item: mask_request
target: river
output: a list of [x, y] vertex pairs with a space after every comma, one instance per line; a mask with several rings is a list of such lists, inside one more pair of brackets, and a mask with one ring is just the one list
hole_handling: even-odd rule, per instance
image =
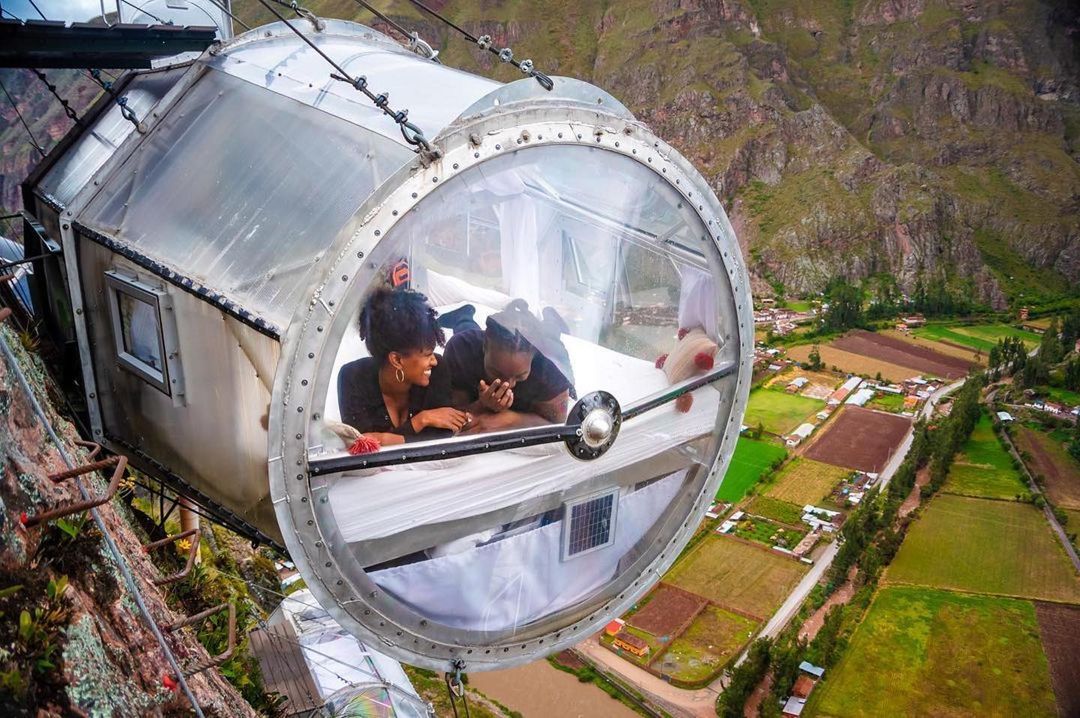
[[553, 667], [544, 659], [523, 666], [498, 671], [469, 674], [469, 684], [509, 708], [519, 712], [526, 718], [641, 718], [638, 714], [590, 683], [582, 683], [574, 676]]

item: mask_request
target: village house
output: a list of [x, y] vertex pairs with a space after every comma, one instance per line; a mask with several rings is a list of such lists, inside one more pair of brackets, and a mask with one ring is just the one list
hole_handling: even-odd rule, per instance
[[609, 636], [616, 636], [623, 628], [625, 624], [624, 620], [620, 618], [615, 618], [605, 626], [605, 634]]
[[642, 639], [623, 630], [614, 636], [613, 646], [619, 649], [624, 650], [642, 658], [648, 654], [650, 649], [648, 644]]
[[810, 436], [816, 428], [813, 424], [805, 423], [800, 426], [786, 438], [786, 445], [790, 447], [795, 447]]
[[790, 394], [796, 394], [809, 383], [809, 379], [806, 377], [797, 377], [788, 384], [785, 391]]

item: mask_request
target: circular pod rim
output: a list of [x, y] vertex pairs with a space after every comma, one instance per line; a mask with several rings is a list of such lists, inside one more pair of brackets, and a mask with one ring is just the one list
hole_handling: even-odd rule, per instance
[[[565, 648], [591, 635], [649, 591], [678, 556], [703, 519], [731, 459], [750, 388], [753, 357], [753, 321], [747, 274], [736, 239], [724, 210], [702, 176], [685, 159], [643, 125], [624, 115], [571, 100], [527, 99], [459, 119], [435, 141], [443, 156], [432, 162], [414, 161], [391, 177], [361, 206], [326, 256], [327, 266], [313, 285], [308, 301], [298, 309], [283, 340], [269, 414], [269, 481], [276, 514], [292, 559], [320, 604], [347, 630], [385, 653], [407, 663], [436, 670], [488, 670], [523, 664]], [[447, 181], [483, 163], [523, 149], [556, 145], [579, 145], [619, 154], [650, 170], [652, 180], [668, 184], [708, 231], [707, 241], [726, 276], [736, 317], [725, 317], [731, 343], [738, 342], [728, 386], [732, 392], [725, 424], [712, 429], [723, 436], [699, 493], [684, 499], [678, 525], [652, 544], [634, 564], [642, 568], [631, 576], [618, 575], [609, 594], [560, 612], [524, 630], [494, 640], [486, 633], [448, 627], [408, 610], [369, 579], [357, 561], [332, 549], [341, 543], [328, 503], [330, 490], [325, 476], [312, 477], [309, 463], [321, 451], [320, 415], [330, 381], [338, 344], [354, 313], [347, 311], [370, 286], [375, 270], [368, 259], [379, 242], [392, 236], [395, 225]]]

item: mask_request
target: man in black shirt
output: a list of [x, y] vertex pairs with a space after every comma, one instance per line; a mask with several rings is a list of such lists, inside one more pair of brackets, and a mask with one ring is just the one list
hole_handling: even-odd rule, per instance
[[540, 425], [564, 421], [572, 385], [561, 370], [541, 350], [546, 344], [558, 341], [528, 309], [524, 300], [514, 300], [502, 311], [489, 317], [484, 330], [476, 329], [455, 334], [446, 345], [443, 359], [451, 374], [452, 405], [471, 414], [473, 420], [465, 430], [469, 432], [491, 431]]

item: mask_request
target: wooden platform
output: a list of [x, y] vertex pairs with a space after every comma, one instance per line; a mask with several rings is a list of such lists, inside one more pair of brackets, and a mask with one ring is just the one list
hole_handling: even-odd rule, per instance
[[267, 693], [276, 692], [288, 699], [284, 709], [284, 715], [291, 716], [312, 711], [323, 704], [292, 626], [286, 622], [253, 631], [249, 634], [250, 646], [260, 665]]

